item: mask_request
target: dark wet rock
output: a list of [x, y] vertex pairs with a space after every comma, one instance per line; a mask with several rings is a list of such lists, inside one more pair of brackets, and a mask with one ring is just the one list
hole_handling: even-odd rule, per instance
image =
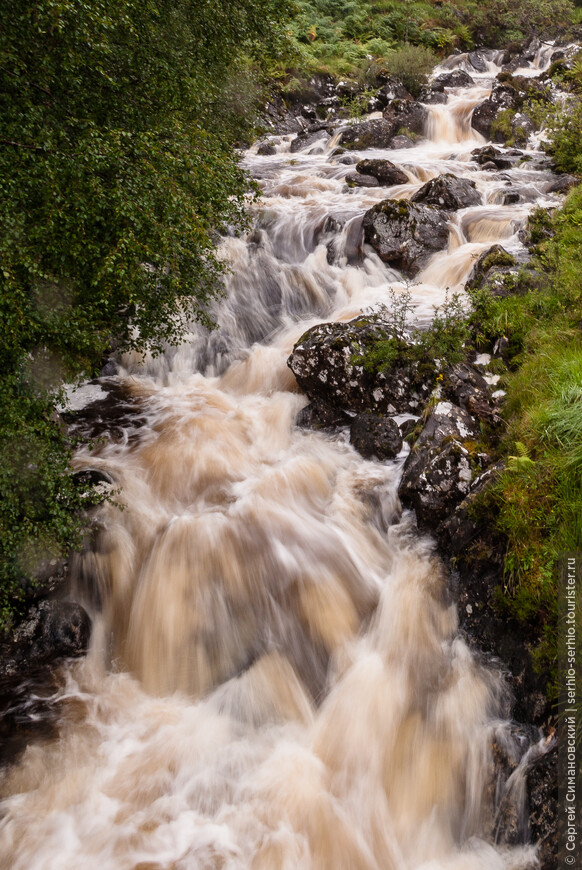
[[503, 206], [509, 205], [516, 204], [520, 202], [521, 197], [518, 191], [511, 191], [503, 194], [502, 203]]
[[482, 288], [487, 284], [495, 295], [506, 295], [503, 290], [503, 276], [516, 270], [517, 260], [499, 244], [492, 246], [478, 257], [468, 278], [465, 286], [468, 291], [474, 291]]
[[119, 372], [119, 365], [115, 360], [110, 358], [104, 364], [101, 369], [100, 373], [100, 377], [112, 377], [116, 376]]
[[431, 255], [447, 246], [449, 235], [446, 213], [431, 206], [421, 205], [404, 200], [390, 200], [382, 201], [366, 212], [363, 219], [364, 237], [365, 241], [372, 246], [382, 260], [398, 269], [408, 276], [413, 277], [425, 266]]
[[502, 461], [486, 468], [473, 479], [467, 493], [448, 516], [444, 517], [433, 531], [437, 539], [447, 555], [456, 558], [462, 553], [469, 553], [473, 543], [483, 531], [483, 520], [475, 510], [478, 500], [482, 495], [496, 480], [506, 466]]
[[[537, 129], [532, 118], [527, 112], [527, 106], [530, 101], [547, 102], [550, 98], [547, 88], [535, 80], [512, 76], [507, 73], [501, 73], [493, 87], [489, 98], [475, 108], [471, 121], [472, 127], [486, 138], [499, 142], [510, 140], [525, 142], [530, 133]], [[494, 123], [505, 117], [504, 123]]]
[[488, 64], [486, 59], [483, 54], [478, 51], [472, 51], [468, 53], [468, 58], [469, 62], [474, 69], [479, 73], [486, 73], [488, 70]]
[[379, 187], [380, 185], [378, 179], [370, 175], [361, 174], [357, 172], [355, 173], [350, 173], [345, 176], [345, 181], [349, 186], [366, 187]]
[[270, 143], [266, 142], [260, 144], [257, 150], [257, 154], [261, 156], [269, 156], [275, 154], [276, 150], [275, 146]]
[[405, 463], [399, 490], [400, 499], [404, 505], [415, 510], [419, 527], [434, 529], [444, 520], [467, 495], [476, 469], [480, 467], [481, 460], [476, 450], [476, 444], [480, 436], [478, 423], [468, 412], [446, 401], [439, 401], [429, 416], [423, 429]]
[[493, 145], [489, 145], [475, 149], [471, 152], [473, 159], [484, 168], [488, 168], [488, 164], [493, 164], [493, 168], [502, 170], [513, 168], [523, 156], [523, 152], [516, 149], [512, 149], [506, 152], [501, 151]]
[[546, 189], [545, 193], [566, 193], [580, 183], [580, 179], [573, 175], [563, 174], [565, 175], [560, 175], [551, 182]]
[[458, 406], [465, 410], [478, 420], [493, 426], [499, 426], [502, 421], [497, 403], [493, 400], [489, 386], [481, 373], [476, 367], [466, 362], [462, 362], [452, 365], [445, 373], [443, 395]]
[[431, 84], [431, 90], [438, 92], [442, 92], [446, 87], [455, 88], [470, 87], [475, 84], [474, 79], [466, 72], [460, 69], [457, 69], [450, 72], [444, 73], [435, 78]]
[[361, 92], [362, 88], [360, 84], [356, 81], [350, 80], [342, 80], [336, 85], [335, 90], [336, 93], [339, 98], [347, 98], [355, 96]]
[[113, 485], [114, 481], [111, 475], [107, 472], [100, 469], [88, 468], [77, 472], [73, 476], [75, 482], [84, 486], [91, 487], [99, 486], [102, 484], [109, 486]]
[[391, 148], [396, 149], [406, 149], [415, 147], [415, 142], [409, 137], [405, 135], [397, 135], [392, 138], [391, 144]]
[[331, 406], [320, 400], [315, 400], [306, 405], [299, 413], [296, 419], [297, 426], [304, 428], [308, 428], [317, 430], [343, 427], [351, 423], [352, 418], [342, 410]]
[[409, 179], [405, 172], [390, 161], [382, 159], [366, 159], [358, 162], [357, 167], [357, 172], [363, 175], [373, 176], [382, 185], [388, 186], [408, 183]]
[[428, 112], [425, 106], [419, 102], [408, 100], [393, 100], [386, 108], [383, 113], [384, 120], [391, 125], [392, 133], [392, 137], [402, 132], [406, 134], [411, 133], [417, 136], [424, 136]]
[[359, 414], [353, 421], [350, 428], [350, 442], [359, 453], [366, 459], [375, 458], [381, 460], [395, 458], [402, 448], [402, 437], [398, 425], [390, 418], [372, 414]]
[[394, 132], [393, 125], [382, 119], [375, 119], [352, 125], [342, 131], [340, 142], [345, 147], [351, 150], [366, 150], [372, 148], [386, 149], [390, 147]]
[[44, 600], [31, 608], [26, 618], [9, 636], [5, 636], [0, 643], [0, 675], [4, 678], [24, 674], [40, 665], [55, 662], [60, 659], [68, 657], [77, 657], [87, 652], [91, 631], [91, 620], [83, 607], [77, 603], [57, 600]]
[[357, 164], [358, 161], [356, 156], [348, 154], [345, 154], [339, 158], [337, 162], [341, 164], [348, 165], [352, 165]]
[[432, 90], [429, 88], [423, 88], [419, 94], [418, 99], [420, 103], [432, 105], [435, 104], [446, 104], [448, 101], [448, 96], [444, 92]]
[[315, 108], [317, 117], [323, 120], [330, 121], [334, 120], [338, 117], [338, 113], [341, 108], [341, 100], [336, 96], [331, 96], [323, 99], [318, 102]]
[[396, 99], [412, 100], [413, 98], [410, 93], [396, 76], [390, 75], [386, 79], [382, 87], [377, 92], [375, 96], [385, 107], [391, 102]]
[[439, 207], [448, 210], [456, 210], [482, 204], [481, 196], [476, 188], [475, 182], [464, 178], [458, 178], [451, 174], [444, 174], [430, 180], [425, 184], [411, 197], [411, 201]]
[[405, 439], [413, 432], [417, 425], [418, 421], [418, 417], [409, 417], [398, 424], [402, 438]]
[[436, 362], [429, 360], [421, 362], [398, 356], [385, 368], [364, 369], [364, 358], [373, 349], [386, 344], [387, 339], [386, 324], [362, 316], [348, 323], [328, 323], [315, 326], [304, 335], [295, 346], [287, 362], [301, 388], [312, 402], [322, 402], [332, 408], [358, 413], [371, 412], [382, 415], [403, 413], [418, 414], [430, 396], [437, 376]]
[[556, 743], [549, 752], [535, 760], [527, 775], [527, 786], [529, 801], [529, 822], [531, 838], [533, 842], [539, 843], [539, 854], [540, 870], [555, 870], [557, 863], [559, 850], [558, 799], [558, 751]]
[[88, 440], [103, 438], [116, 442], [129, 440], [134, 442], [142, 433], [147, 418], [143, 415], [143, 403], [141, 398], [133, 393], [124, 383], [115, 378], [108, 379], [102, 378], [94, 382], [105, 392], [105, 396], [88, 404], [80, 410], [66, 412], [61, 415], [72, 435]]
[[330, 136], [325, 128], [320, 128], [311, 132], [307, 131], [298, 134], [296, 138], [290, 143], [290, 152], [295, 153], [319, 142], [322, 145], [329, 140]]

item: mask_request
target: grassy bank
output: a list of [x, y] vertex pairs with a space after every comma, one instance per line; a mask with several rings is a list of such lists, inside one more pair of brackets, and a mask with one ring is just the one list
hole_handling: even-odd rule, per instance
[[562, 209], [551, 215], [535, 213], [529, 225], [535, 257], [520, 277], [518, 294], [499, 299], [485, 289], [474, 296], [474, 323], [479, 335], [477, 344], [488, 349], [494, 339], [503, 334], [508, 340], [507, 369], [501, 381], [507, 395], [505, 414], [507, 429], [499, 450], [507, 468], [485, 498], [486, 514], [506, 540], [505, 573], [497, 593], [498, 610], [516, 618], [530, 634], [537, 668], [551, 672], [552, 692], [556, 693], [558, 594], [559, 562], [565, 553], [582, 549], [582, 282], [582, 191], [579, 187], [570, 194]]

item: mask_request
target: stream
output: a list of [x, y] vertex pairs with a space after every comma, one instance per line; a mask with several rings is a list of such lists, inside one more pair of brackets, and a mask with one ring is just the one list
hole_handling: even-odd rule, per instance
[[[448, 90], [448, 103], [430, 106], [426, 138], [403, 150], [357, 152], [359, 157], [388, 158], [407, 173], [409, 183], [395, 187], [348, 188], [344, 179], [354, 169], [335, 152], [337, 137], [290, 154], [291, 135], [274, 137], [276, 153], [260, 157], [255, 143], [242, 162], [261, 183], [263, 198], [252, 206], [253, 228], [246, 237], [226, 236], [219, 255], [230, 265], [225, 297], [216, 305], [217, 331], [194, 326], [187, 342], [157, 358], [127, 355], [118, 377], [139, 405], [140, 425], [126, 424], [123, 436], [79, 452], [76, 463], [109, 473], [118, 489], [114, 502], [101, 506], [96, 546], [75, 560], [71, 597], [82, 602], [93, 618], [92, 646], [86, 659], [64, 663], [42, 703], [54, 718], [55, 730], [31, 741], [17, 761], [0, 772], [0, 869], [5, 870], [244, 870], [525, 870], [536, 866], [535, 845], [508, 846], [495, 842], [496, 814], [492, 744], [508, 733], [503, 678], [476, 658], [458, 631], [456, 607], [432, 542], [416, 534], [413, 516], [400, 508], [396, 490], [406, 450], [392, 462], [366, 461], [350, 446], [348, 432], [313, 432], [294, 425], [306, 401], [286, 363], [293, 346], [309, 327], [328, 320], [347, 321], [409, 289], [419, 324], [426, 323], [448, 292], [461, 291], [478, 255], [497, 242], [521, 257], [520, 232], [532, 207], [559, 203], [547, 190], [554, 179], [532, 147], [529, 162], [503, 172], [481, 169], [470, 154], [486, 142], [470, 125], [471, 113], [487, 96], [499, 67], [493, 52], [485, 74], [471, 69], [475, 87]], [[411, 283], [360, 244], [362, 216], [373, 204], [390, 197], [408, 199], [423, 183], [444, 172], [475, 181], [484, 204], [451, 213], [448, 250], [437, 254]], [[542, 50], [526, 75], [538, 74], [551, 60]], [[462, 55], [447, 60], [434, 74], [465, 65]], [[519, 194], [514, 204], [504, 205], [508, 189]]]

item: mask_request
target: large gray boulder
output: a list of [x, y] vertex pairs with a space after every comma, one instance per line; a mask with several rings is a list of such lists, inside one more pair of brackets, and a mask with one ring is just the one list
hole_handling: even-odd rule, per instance
[[426, 264], [432, 254], [445, 248], [448, 244], [449, 232], [446, 213], [432, 206], [421, 205], [404, 200], [395, 200], [389, 199], [379, 203], [365, 213], [363, 220], [364, 240], [372, 246], [382, 260], [400, 270], [408, 277], [414, 277]]
[[433, 205], [446, 210], [456, 210], [482, 204], [481, 196], [476, 187], [475, 182], [464, 178], [459, 178], [451, 174], [444, 174], [430, 180], [419, 189], [411, 198], [411, 202], [422, 203], [429, 205]]
[[479, 436], [479, 427], [476, 419], [465, 410], [445, 401], [439, 401], [430, 415], [406, 461], [399, 489], [399, 495], [403, 504], [415, 510], [419, 527], [434, 529], [443, 521], [468, 494], [475, 471], [482, 462], [476, 449]]
[[[354, 413], [368, 412], [383, 415], [407, 413], [418, 414], [430, 396], [437, 377], [437, 366], [434, 360], [414, 360], [404, 352], [393, 353], [386, 325], [364, 316], [348, 323], [328, 323], [317, 325], [306, 332], [295, 346], [287, 364], [294, 374], [299, 385], [313, 403], [334, 409], [340, 409]], [[328, 413], [317, 412], [317, 418], [323, 418], [332, 426], [340, 420]], [[380, 362], [373, 366], [369, 365], [370, 353], [378, 361], [383, 351], [387, 351], [385, 366]]]

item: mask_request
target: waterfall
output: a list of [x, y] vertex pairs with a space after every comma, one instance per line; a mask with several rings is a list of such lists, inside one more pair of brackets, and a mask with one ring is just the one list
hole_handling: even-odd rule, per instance
[[[306, 328], [326, 320], [348, 320], [407, 285], [361, 242], [363, 213], [381, 199], [412, 195], [423, 182], [446, 171], [473, 180], [485, 204], [461, 210], [451, 222], [449, 250], [435, 255], [409, 288], [421, 322], [444, 300], [447, 290], [461, 290], [477, 255], [499, 240], [514, 253], [522, 249], [518, 234], [533, 203], [552, 201], [542, 192], [549, 175], [519, 166], [501, 176], [470, 161], [470, 151], [483, 141], [470, 127], [471, 111], [491, 87], [483, 76], [474, 89], [451, 90], [447, 104], [429, 107], [428, 137], [409, 149], [361, 154], [387, 157], [406, 171], [411, 182], [399, 188], [347, 188], [344, 177], [354, 168], [338, 161], [333, 138], [326, 146], [290, 155], [287, 140], [269, 157], [250, 149], [242, 159], [264, 188], [248, 237], [223, 239], [220, 255], [229, 266], [225, 297], [215, 306], [216, 332], [193, 325], [187, 341], [159, 358], [126, 355], [120, 379], [139, 400], [144, 425], [125, 441], [104, 440], [91, 451], [79, 450], [75, 463], [108, 471], [120, 490], [113, 503], [101, 506], [96, 544], [74, 563], [75, 593], [91, 611], [95, 626], [87, 660], [63, 665], [49, 705], [58, 721], [58, 735], [30, 745], [20, 759], [0, 775], [0, 870], [189, 870], [193, 868], [272, 870], [523, 870], [536, 865], [535, 848], [496, 845], [492, 740], [504, 728], [505, 690], [501, 676], [478, 661], [457, 631], [456, 606], [430, 540], [417, 538], [410, 513], [401, 511], [396, 492], [403, 458], [385, 464], [361, 459], [341, 431], [334, 435], [298, 429], [294, 420], [305, 402], [285, 361]], [[530, 191], [526, 203], [506, 207], [494, 204], [507, 182]], [[442, 67], [469, 65], [462, 54]], [[500, 56], [488, 57], [490, 79]]]

